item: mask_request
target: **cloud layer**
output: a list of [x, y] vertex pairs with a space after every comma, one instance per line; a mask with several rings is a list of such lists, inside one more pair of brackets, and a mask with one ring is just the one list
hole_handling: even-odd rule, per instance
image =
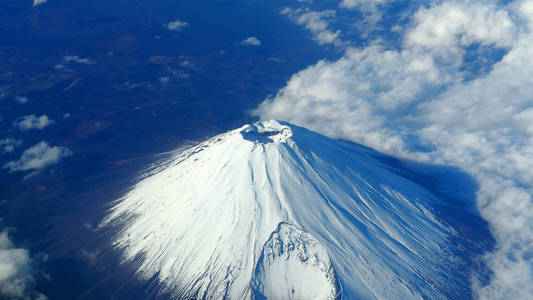
[[[533, 158], [533, 28], [533, 1], [515, 1], [503, 6], [479, 1], [444, 1], [437, 5], [422, 7], [413, 15], [398, 48], [388, 49], [379, 39], [364, 48], [348, 48], [343, 57], [336, 61], [321, 61], [294, 75], [283, 89], [260, 105], [254, 113], [264, 119], [281, 119], [316, 130], [330, 136], [352, 140], [390, 154], [422, 161], [457, 165], [474, 175], [480, 185], [477, 202], [482, 215], [490, 224], [497, 241], [496, 250], [484, 258], [494, 274], [487, 286], [474, 279], [475, 292], [483, 299], [533, 299]], [[364, 5], [364, 1], [343, 1], [345, 7]], [[468, 68], [473, 63], [481, 64], [487, 72], [478, 72], [479, 68]]]

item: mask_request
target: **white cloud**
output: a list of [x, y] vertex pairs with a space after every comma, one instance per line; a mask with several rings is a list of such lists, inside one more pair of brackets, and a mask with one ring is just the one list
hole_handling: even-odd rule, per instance
[[56, 122], [50, 119], [49, 119], [47, 115], [43, 115], [39, 117], [35, 116], [37, 115], [31, 114], [33, 115], [28, 115], [18, 119], [12, 125], [20, 130], [40, 129], [38, 130], [40, 130], [45, 128], [55, 123]]
[[367, 20], [376, 21], [381, 19], [381, 12], [379, 7], [395, 0], [343, 0], [339, 5], [340, 8], [353, 9], [359, 10], [367, 14], [375, 15]]
[[175, 31], [181, 31], [186, 27], [190, 25], [186, 22], [179, 20], [177, 20], [164, 25], [162, 26], [164, 26], [170, 30]]
[[[475, 294], [482, 299], [533, 299], [533, 155], [533, 1], [516, 1], [504, 7], [490, 3], [471, 1], [445, 1], [437, 5], [420, 9], [411, 19], [411, 23], [398, 50], [388, 50], [378, 42], [361, 49], [349, 48], [341, 59], [333, 62], [321, 61], [294, 75], [278, 94], [262, 103], [255, 112], [263, 119], [281, 119], [316, 130], [330, 136], [352, 140], [390, 154], [417, 160], [456, 165], [471, 173], [481, 186], [476, 199], [481, 214], [489, 223], [497, 242], [495, 250], [484, 258], [493, 273], [489, 285], [482, 285], [474, 279]], [[469, 80], [461, 67], [469, 62], [465, 60], [466, 46], [480, 45], [489, 49], [507, 49], [507, 54], [488, 69], [488, 74], [475, 74]], [[407, 137], [416, 136], [416, 143]]]
[[34, 0], [33, 3], [33, 5], [34, 7], [45, 3], [48, 1], [46, 0]]
[[414, 27], [407, 33], [405, 41], [407, 45], [418, 45], [430, 48], [436, 52], [443, 48], [448, 50], [447, 55], [453, 55], [453, 53], [461, 51], [462, 47], [471, 45], [475, 43], [479, 43], [483, 45], [494, 45], [500, 47], [508, 47], [512, 45], [516, 38], [518, 31], [508, 11], [504, 10], [493, 4], [481, 2], [457, 2], [445, 2], [440, 5], [428, 8], [422, 8], [414, 15]]
[[14, 138], [5, 138], [0, 140], [0, 147], [1, 153], [9, 153], [13, 152], [15, 148], [21, 145], [22, 145], [22, 141], [13, 139]]
[[186, 79], [190, 77], [190, 75], [186, 72], [183, 70], [176, 69], [170, 66], [168, 66], [167, 69], [167, 71], [175, 77], [177, 78]]
[[26, 104], [28, 102], [28, 98], [24, 96], [18, 96], [14, 99], [17, 103], [22, 104]]
[[10, 161], [2, 167], [9, 169], [9, 172], [22, 171], [38, 171], [58, 162], [60, 159], [71, 156], [73, 153], [67, 148], [59, 146], [51, 146], [45, 141], [41, 141], [41, 142], [25, 150], [19, 160], [15, 161]]
[[339, 38], [340, 30], [332, 31], [329, 28], [329, 20], [335, 19], [337, 13], [333, 10], [318, 11], [312, 11], [305, 9], [292, 9], [288, 7], [281, 11], [281, 14], [286, 15], [293, 21], [309, 30], [313, 35], [313, 39], [320, 44], [334, 44], [338, 46], [342, 45], [343, 43]]
[[[68, 56], [64, 56], [63, 61], [66, 63], [76, 63], [81, 64], [90, 65], [94, 64], [94, 61], [88, 58], [82, 58], [77, 55], [66, 55]], [[58, 66], [57, 64], [54, 68], [58, 70], [62, 69], [64, 66], [60, 64]]]
[[349, 8], [358, 8], [367, 9], [370, 7], [375, 7], [375, 6], [389, 1], [387, 0], [343, 0], [339, 5], [340, 7]]
[[0, 295], [2, 298], [13, 299], [35, 299], [42, 300], [47, 299], [47, 297], [33, 289], [35, 282], [34, 273], [32, 265], [32, 260], [27, 249], [20, 248], [16, 248], [13, 244], [9, 237], [7, 230], [3, 229], [0, 233]]
[[250, 46], [259, 46], [261, 45], [261, 41], [255, 37], [253, 36], [247, 38], [242, 41], [241, 40], [241, 45]]
[[387, 4], [395, 0], [343, 0], [339, 5], [340, 8], [355, 10], [357, 10], [362, 13], [363, 17], [358, 23], [359, 30], [363, 32], [362, 36], [367, 37], [373, 31], [379, 29], [378, 22], [382, 20], [383, 14], [383, 7]]

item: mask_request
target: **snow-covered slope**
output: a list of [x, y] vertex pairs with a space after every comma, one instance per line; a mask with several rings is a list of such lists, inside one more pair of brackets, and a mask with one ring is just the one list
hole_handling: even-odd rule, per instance
[[161, 291], [175, 298], [230, 299], [417, 299], [469, 298], [468, 276], [454, 230], [436, 217], [431, 207], [445, 204], [425, 188], [400, 175], [373, 151], [357, 144], [334, 140], [285, 122], [267, 121], [246, 126], [215, 137], [194, 147], [182, 151], [139, 181], [112, 209], [102, 225], [121, 224], [121, 230], [115, 235], [114, 246], [124, 250], [124, 262], [135, 261], [139, 277], [146, 279], [154, 278], [160, 283]]

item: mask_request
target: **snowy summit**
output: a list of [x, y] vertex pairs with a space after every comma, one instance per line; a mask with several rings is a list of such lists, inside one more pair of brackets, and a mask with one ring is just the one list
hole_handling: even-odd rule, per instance
[[267, 121], [245, 126], [214, 137], [198, 145], [182, 151], [144, 176], [110, 211], [101, 226], [120, 225], [113, 246], [124, 251], [124, 262], [134, 262], [140, 279], [155, 279], [161, 291], [173, 298], [232, 299], [419, 299], [470, 298], [470, 284], [465, 251], [470, 243], [439, 217], [433, 207], [448, 205], [441, 198], [422, 185], [402, 175], [398, 166], [375, 151], [353, 143], [331, 139], [303, 128], [279, 121]]

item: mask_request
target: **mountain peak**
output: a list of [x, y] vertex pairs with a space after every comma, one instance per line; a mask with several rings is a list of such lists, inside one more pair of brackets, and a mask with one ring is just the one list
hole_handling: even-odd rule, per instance
[[276, 120], [265, 121], [259, 122], [241, 127], [240, 132], [244, 139], [254, 142], [263, 143], [270, 143], [268, 142], [281, 143], [285, 142], [292, 136], [293, 132], [290, 126], [286, 123], [281, 122]]
[[297, 126], [279, 121], [265, 121], [249, 125], [214, 137], [189, 149], [183, 150], [142, 178], [111, 210], [102, 225], [117, 222], [123, 228], [115, 235], [114, 246], [124, 251], [124, 262], [134, 262], [139, 277], [146, 280], [155, 279], [160, 283], [162, 292], [174, 298], [287, 299], [309, 298], [318, 299], [334, 299], [340, 297], [340, 290], [347, 299], [469, 298], [469, 274], [465, 274], [459, 266], [466, 263], [462, 255], [465, 241], [434, 213], [434, 205], [445, 205], [441, 199], [421, 185], [405, 177], [385, 156], [357, 144], [334, 140]]

